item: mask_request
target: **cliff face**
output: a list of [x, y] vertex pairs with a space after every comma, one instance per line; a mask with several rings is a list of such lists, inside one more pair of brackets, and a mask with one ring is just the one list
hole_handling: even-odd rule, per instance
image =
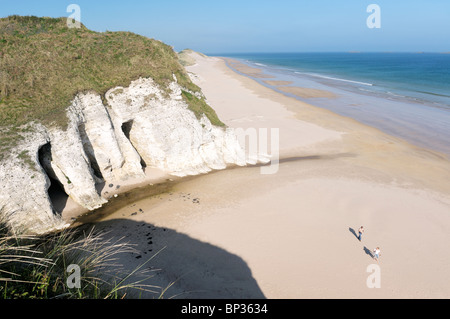
[[144, 177], [144, 166], [157, 168], [176, 176], [196, 175], [218, 169], [224, 169], [228, 164], [246, 165], [245, 153], [232, 129], [214, 126], [205, 115], [199, 119], [189, 108], [182, 96], [182, 89], [175, 76], [168, 90], [162, 90], [151, 78], [141, 78], [132, 82], [129, 87], [115, 87], [107, 92], [103, 101], [100, 95], [92, 92], [78, 94], [67, 111], [69, 122], [66, 130], [45, 127], [41, 124], [34, 124], [31, 132], [25, 134], [23, 139], [0, 164], [0, 212], [11, 227], [19, 231], [25, 231], [33, 233], [44, 233], [65, 227], [63, 220], [55, 214], [48, 192], [52, 183], [59, 183], [67, 194], [80, 205], [90, 210], [100, 207], [108, 201], [100, 196], [96, 188], [96, 183], [125, 180], [129, 178]]

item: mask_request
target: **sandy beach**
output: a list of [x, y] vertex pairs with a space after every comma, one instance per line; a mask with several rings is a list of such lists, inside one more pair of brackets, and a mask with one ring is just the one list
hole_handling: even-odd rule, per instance
[[[243, 74], [261, 78], [268, 78], [259, 69], [245, 67], [234, 61], [191, 53], [197, 63], [186, 68], [222, 121], [232, 128], [278, 128], [280, 133], [280, 164], [276, 174], [263, 175], [259, 166], [232, 168], [200, 176], [169, 181], [164, 191], [147, 197], [131, 195], [122, 203], [96, 221], [95, 227], [136, 246], [137, 253], [121, 256], [121, 261], [130, 271], [152, 258], [144, 267], [154, 275], [147, 282], [163, 288], [155, 288], [155, 294], [142, 294], [147, 298], [157, 297], [164, 287], [170, 286], [163, 298], [259, 298], [282, 299], [315, 298], [450, 298], [450, 162], [444, 154], [420, 148], [353, 120], [302, 102], [263, 86]], [[119, 202], [133, 187], [147, 185], [152, 181], [167, 182], [168, 177], [163, 172], [149, 173], [147, 180], [138, 185], [131, 183], [117, 191]], [[368, 288], [367, 281], [371, 274], [367, 270], [370, 265], [379, 265], [381, 288]], [[377, 263], [370, 254], [376, 246], [381, 248], [381, 257]], [[356, 237], [357, 229], [363, 225], [365, 229], [361, 243]], [[326, 93], [297, 88], [298, 93]], [[238, 74], [227, 66], [227, 61], [234, 69], [239, 68]], [[62, 215], [73, 217], [73, 211]], [[319, 96], [334, 98], [326, 94]]]

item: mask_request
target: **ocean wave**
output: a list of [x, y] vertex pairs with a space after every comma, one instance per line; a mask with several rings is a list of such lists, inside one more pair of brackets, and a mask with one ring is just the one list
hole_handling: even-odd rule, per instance
[[385, 92], [389, 95], [397, 97], [406, 98], [408, 98], [408, 96], [397, 94], [389, 91]]
[[350, 80], [338, 78], [331, 77], [323, 75], [313, 73], [309, 73], [295, 72], [297, 74], [304, 75], [308, 75], [322, 78], [346, 82], [363, 85], [368, 86], [374, 86], [374, 84], [370, 83], [363, 82]]
[[420, 91], [418, 90], [417, 92], [425, 94], [437, 96], [442, 97], [450, 98], [450, 96], [445, 94], [438, 93], [426, 91]]

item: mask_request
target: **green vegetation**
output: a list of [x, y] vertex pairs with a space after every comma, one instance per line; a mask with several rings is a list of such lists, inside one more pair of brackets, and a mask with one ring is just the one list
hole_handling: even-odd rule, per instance
[[[83, 25], [79, 28], [67, 28], [66, 18], [48, 18], [12, 16], [0, 19], [0, 139], [1, 153], [15, 145], [19, 134], [14, 134], [22, 129], [23, 125], [34, 120], [48, 126], [57, 126], [65, 129], [67, 125], [66, 109], [78, 92], [95, 91], [103, 96], [108, 90], [116, 86], [129, 86], [130, 82], [141, 77], [151, 77], [164, 90], [170, 90], [166, 87], [173, 79], [173, 73], [177, 77], [178, 83], [188, 91], [196, 93], [201, 90], [192, 83], [183, 67], [179, 62], [177, 53], [169, 46], [161, 42], [128, 32], [108, 32], [100, 33], [89, 30]], [[186, 99], [189, 103], [193, 101], [195, 105], [188, 104], [199, 119], [203, 111], [216, 124], [223, 125], [217, 118], [214, 111], [204, 102], [199, 109], [197, 100]]]
[[[142, 291], [154, 293], [156, 297], [162, 298], [165, 291], [156, 293], [156, 287], [143, 283], [142, 279], [135, 282], [130, 282], [131, 277], [136, 274], [143, 275], [142, 268], [148, 261], [130, 273], [126, 274], [117, 262], [119, 254], [135, 252], [129, 245], [103, 238], [104, 234], [71, 230], [41, 237], [14, 235], [9, 234], [5, 226], [0, 225], [0, 299], [47, 299], [51, 298], [76, 299], [114, 299], [123, 298], [131, 294], [139, 296]], [[71, 276], [73, 272], [68, 271], [70, 265], [76, 265], [80, 268], [79, 286], [71, 288], [68, 283], [76, 283]], [[144, 279], [150, 279], [147, 275]]]
[[190, 93], [186, 91], [182, 90], [182, 95], [183, 99], [187, 102], [190, 107], [190, 108], [196, 115], [201, 114], [205, 114], [212, 124], [218, 126], [224, 126], [224, 125], [219, 119], [215, 111], [207, 104], [203, 98], [199, 98]]

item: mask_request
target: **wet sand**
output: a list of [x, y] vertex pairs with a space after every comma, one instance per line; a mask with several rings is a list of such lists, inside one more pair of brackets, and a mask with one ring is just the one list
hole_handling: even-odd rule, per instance
[[336, 96], [334, 93], [323, 90], [314, 89], [291, 86], [278, 86], [277, 89], [282, 91], [286, 93], [289, 93], [302, 98], [336, 98]]
[[252, 67], [233, 59], [224, 58], [225, 61], [232, 67], [239, 72], [249, 75], [250, 75], [255, 78], [273, 78], [273, 76], [266, 74], [265, 75], [261, 69]]
[[[315, 89], [311, 88], [307, 88], [295, 86], [290, 85], [294, 83], [290, 81], [264, 81], [267, 85], [273, 86], [277, 89], [283, 92], [291, 94], [298, 97], [307, 99], [312, 98], [336, 98], [336, 95], [334, 93], [324, 90]], [[252, 76], [253, 73], [246, 73], [247, 75]]]

